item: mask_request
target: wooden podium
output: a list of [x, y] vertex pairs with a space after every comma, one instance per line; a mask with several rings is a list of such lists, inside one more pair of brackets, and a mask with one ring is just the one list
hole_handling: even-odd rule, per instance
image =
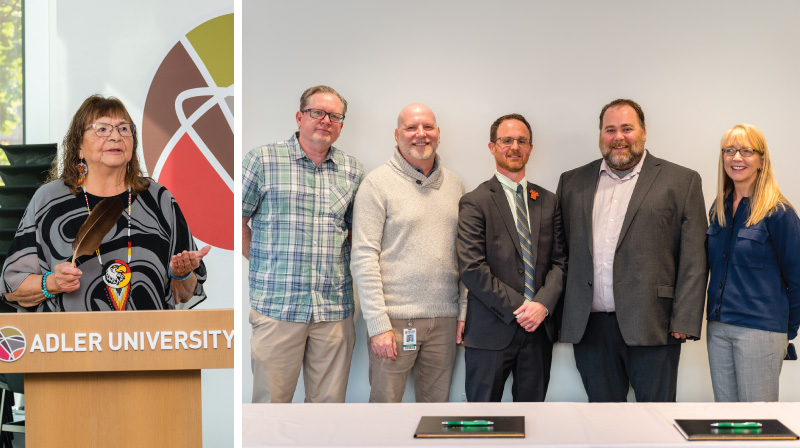
[[13, 362], [0, 362], [0, 373], [25, 373], [26, 429], [26, 447], [202, 447], [201, 369], [233, 368], [233, 309], [221, 310], [194, 310], [58, 313], [21, 313], [0, 315], [0, 339], [18, 330], [25, 338], [25, 351]]

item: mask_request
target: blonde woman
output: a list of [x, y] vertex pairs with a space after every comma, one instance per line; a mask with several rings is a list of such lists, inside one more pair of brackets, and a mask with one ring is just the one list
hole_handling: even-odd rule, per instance
[[800, 221], [794, 208], [780, 192], [772, 170], [769, 151], [763, 133], [753, 125], [739, 124], [727, 130], [722, 137], [716, 200], [711, 208], [708, 234], [708, 257], [710, 272], [707, 308], [708, 330], [708, 353], [715, 401], [777, 401], [779, 397], [779, 377], [783, 360], [787, 352], [787, 342], [796, 336], [800, 322]]

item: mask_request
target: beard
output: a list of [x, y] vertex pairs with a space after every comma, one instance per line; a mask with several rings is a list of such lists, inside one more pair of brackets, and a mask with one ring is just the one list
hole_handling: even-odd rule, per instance
[[439, 144], [438, 139], [431, 139], [426, 146], [415, 146], [412, 142], [408, 141], [402, 142], [398, 141], [396, 147], [404, 157], [422, 161], [427, 160], [435, 156]]
[[435, 148], [431, 145], [425, 147], [421, 150], [416, 148], [412, 146], [401, 150], [405, 154], [410, 157], [417, 160], [426, 160], [431, 158], [435, 153]]
[[624, 171], [633, 168], [641, 159], [645, 150], [643, 141], [637, 141], [628, 146], [628, 150], [624, 152], [617, 152], [608, 147], [601, 144], [601, 154], [610, 168], [619, 171]]
[[[529, 156], [525, 158], [525, 155], [521, 153], [507, 153], [507, 154], [495, 156], [497, 166], [507, 171], [512, 173], [516, 173], [523, 170], [528, 162]], [[522, 158], [518, 161], [510, 163], [505, 157], [509, 155], [519, 156]]]

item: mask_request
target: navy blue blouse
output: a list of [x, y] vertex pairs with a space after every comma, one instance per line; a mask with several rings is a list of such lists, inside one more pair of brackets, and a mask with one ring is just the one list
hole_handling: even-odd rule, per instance
[[722, 227], [713, 218], [707, 232], [708, 257], [710, 276], [708, 288], [707, 319], [733, 325], [767, 331], [787, 333], [790, 340], [796, 336], [800, 322], [800, 219], [792, 208], [788, 207], [784, 210], [780, 207], [756, 225], [746, 227], [745, 223], [750, 213], [750, 198], [742, 198], [735, 214], [731, 216], [732, 200], [731, 194], [725, 201], [725, 211], [726, 227]]

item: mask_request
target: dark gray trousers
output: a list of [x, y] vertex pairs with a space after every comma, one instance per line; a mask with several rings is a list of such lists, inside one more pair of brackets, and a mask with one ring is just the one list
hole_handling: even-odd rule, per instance
[[505, 384], [510, 374], [513, 374], [512, 392], [513, 402], [539, 402], [544, 401], [549, 383], [553, 344], [547, 337], [545, 326], [541, 325], [532, 333], [527, 332], [514, 322], [517, 328], [514, 336], [509, 346], [501, 350], [488, 350], [466, 347], [465, 352], [465, 386], [468, 402], [497, 402], [501, 401]]
[[615, 313], [592, 312], [590, 315], [584, 335], [580, 343], [574, 345], [574, 354], [577, 366], [590, 402], [626, 402], [629, 386], [633, 388], [637, 402], [676, 402], [677, 374], [681, 347], [679, 343], [660, 346], [629, 346], [625, 344], [621, 334]]

